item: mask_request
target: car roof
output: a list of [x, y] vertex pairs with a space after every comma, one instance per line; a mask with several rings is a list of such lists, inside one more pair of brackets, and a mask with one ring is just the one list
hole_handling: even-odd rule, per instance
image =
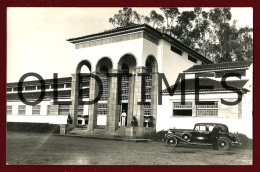
[[220, 125], [227, 126], [225, 124], [217, 123], [197, 123], [194, 125]]

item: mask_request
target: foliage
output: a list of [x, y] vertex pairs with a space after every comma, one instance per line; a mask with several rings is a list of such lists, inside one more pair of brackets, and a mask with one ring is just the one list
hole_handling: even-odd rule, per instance
[[159, 142], [163, 142], [165, 138], [164, 139], [165, 135], [165, 133], [166, 135], [168, 131], [166, 130], [160, 130], [162, 131], [158, 131], [153, 137], [153, 141]]
[[232, 15], [230, 8], [212, 8], [207, 12], [202, 10], [202, 8], [194, 8], [193, 10], [180, 12], [178, 8], [160, 8], [163, 14], [163, 15], [153, 10], [146, 16], [138, 14], [138, 13], [130, 8], [125, 7], [108, 20], [115, 27], [128, 26], [134, 24], [149, 24], [156, 29], [162, 32], [166, 33], [179, 40], [183, 43], [192, 48], [201, 54], [215, 62], [231, 61], [238, 60], [245, 60], [253, 58], [253, 29], [247, 26], [238, 28], [237, 21], [231, 21]]

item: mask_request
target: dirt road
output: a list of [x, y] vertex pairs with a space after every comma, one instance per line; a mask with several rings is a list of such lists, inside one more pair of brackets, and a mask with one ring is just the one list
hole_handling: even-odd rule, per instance
[[217, 151], [208, 146], [181, 145], [174, 148], [167, 147], [165, 143], [153, 142], [140, 143], [123, 141], [108, 140], [81, 138], [54, 136], [50, 134], [29, 133], [7, 132], [7, 164], [24, 164], [75, 165], [144, 165], [252, 165], [252, 149], [245, 149], [231, 148], [226, 151]]

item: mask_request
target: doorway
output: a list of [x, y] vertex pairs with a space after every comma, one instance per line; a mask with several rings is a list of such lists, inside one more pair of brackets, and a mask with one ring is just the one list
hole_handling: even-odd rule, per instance
[[128, 103], [122, 103], [120, 107], [119, 123], [119, 126], [127, 126], [127, 121], [128, 107]]

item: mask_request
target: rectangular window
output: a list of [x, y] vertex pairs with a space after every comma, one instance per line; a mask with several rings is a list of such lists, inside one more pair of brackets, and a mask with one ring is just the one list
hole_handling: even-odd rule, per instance
[[47, 115], [50, 115], [50, 105], [47, 105]]
[[218, 102], [216, 101], [214, 102], [198, 102], [197, 105], [197, 116], [218, 116]]
[[71, 83], [66, 83], [65, 86], [66, 84], [66, 88], [71, 88]]
[[173, 102], [173, 116], [192, 116], [192, 102], [185, 102], [184, 106], [183, 104], [182, 106], [181, 102]]
[[189, 55], [188, 56], [188, 60], [193, 61], [191, 62], [197, 63], [197, 59]]
[[69, 114], [70, 106], [71, 105], [59, 105], [59, 115], [68, 115]]
[[32, 106], [32, 114], [35, 115], [40, 115], [40, 110], [41, 106], [39, 105], [34, 105], [36, 106]]
[[101, 108], [106, 109], [107, 108], [107, 104], [105, 103], [98, 103], [98, 108]]
[[151, 103], [149, 102], [150, 103], [145, 103], [144, 105], [144, 109], [150, 109], [151, 107]]
[[26, 110], [26, 106], [24, 105], [19, 105], [18, 108], [18, 114], [21, 115], [25, 115]]
[[171, 51], [172, 51], [180, 55], [181, 57], [182, 55], [182, 51], [175, 47], [171, 45]]
[[[50, 89], [50, 85], [45, 85], [45, 89], [48, 90], [46, 89]], [[41, 90], [41, 85], [38, 85], [37, 88], [37, 90]]]
[[11, 115], [12, 113], [12, 105], [7, 105], [7, 115]]
[[[58, 87], [56, 88], [64, 88], [64, 84], [58, 84]], [[52, 84], [51, 86], [52, 90], [54, 88], [54, 84]]]
[[[18, 87], [14, 87], [13, 90], [14, 91], [18, 91]], [[23, 88], [22, 86], [22, 90], [25, 90]]]
[[149, 99], [147, 100], [151, 99], [151, 95], [147, 94], [149, 95], [145, 95], [145, 99]]
[[146, 81], [145, 84], [145, 86], [151, 87], [152, 86], [152, 82], [150, 81]]
[[80, 87], [88, 87], [89, 86], [89, 82], [81, 82], [80, 85]]
[[79, 105], [78, 108], [78, 115], [83, 115], [84, 107], [83, 105]]
[[36, 86], [28, 86], [24, 88], [26, 89], [24, 90], [28, 91], [32, 90], [36, 90]]
[[107, 109], [98, 109], [98, 115], [106, 115], [107, 113]]
[[12, 92], [12, 88], [7, 88], [7, 92]]
[[151, 109], [144, 109], [144, 115], [146, 116], [150, 116], [151, 114]]

